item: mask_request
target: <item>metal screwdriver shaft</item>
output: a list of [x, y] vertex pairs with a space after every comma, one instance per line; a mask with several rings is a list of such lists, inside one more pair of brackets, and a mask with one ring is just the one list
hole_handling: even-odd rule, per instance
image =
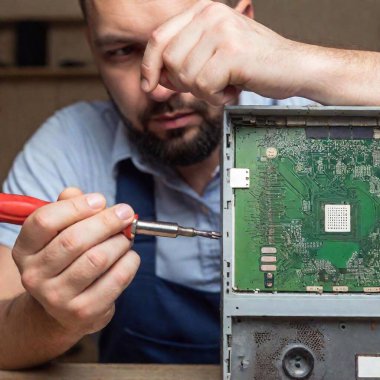
[[221, 234], [217, 232], [209, 231], [202, 231], [191, 228], [182, 227], [175, 223], [159, 222], [151, 222], [139, 220], [136, 219], [133, 223], [132, 227], [131, 232], [133, 239], [136, 234], [175, 238], [179, 236], [194, 237], [198, 236], [213, 239], [217, 239], [221, 238]]

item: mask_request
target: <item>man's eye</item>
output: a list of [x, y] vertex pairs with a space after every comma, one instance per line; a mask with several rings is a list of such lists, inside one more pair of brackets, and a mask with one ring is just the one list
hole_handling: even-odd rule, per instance
[[135, 52], [135, 48], [132, 46], [125, 46], [127, 47], [120, 48], [106, 52], [106, 56], [110, 58], [117, 59], [123, 58], [127, 56], [129, 56]]

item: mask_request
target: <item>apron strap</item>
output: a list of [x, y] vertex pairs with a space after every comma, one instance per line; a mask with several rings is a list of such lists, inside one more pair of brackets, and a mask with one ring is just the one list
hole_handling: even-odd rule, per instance
[[[151, 236], [136, 235], [134, 248], [141, 258], [141, 263], [138, 273], [130, 285], [117, 300], [115, 316], [107, 327], [102, 331], [99, 343], [100, 361], [107, 363], [152, 363], [175, 364], [205, 364], [218, 363], [220, 350], [219, 343], [220, 332], [219, 321], [219, 293], [201, 292], [157, 277], [155, 272], [156, 238]], [[142, 220], [155, 220], [154, 181], [152, 176], [141, 172], [134, 166], [131, 160], [125, 160], [119, 166], [116, 203], [130, 203]]]
[[[154, 189], [154, 180], [152, 175], [142, 172], [136, 168], [131, 159], [127, 159], [119, 163], [118, 168], [117, 184], [116, 199], [116, 203], [127, 203], [134, 208], [135, 213], [139, 215], [139, 219], [149, 221], [153, 221], [156, 219]], [[147, 272], [151, 274], [155, 273], [155, 260], [156, 240], [156, 236], [140, 235], [136, 235], [134, 242], [134, 248], [140, 256], [142, 261], [139, 272]]]

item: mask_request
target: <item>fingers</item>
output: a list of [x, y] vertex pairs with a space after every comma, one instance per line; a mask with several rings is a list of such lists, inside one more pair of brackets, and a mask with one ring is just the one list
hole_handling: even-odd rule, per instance
[[[225, 63], [228, 59], [228, 54], [219, 49], [209, 60], [204, 56], [202, 57], [202, 52], [197, 47], [192, 55], [189, 56], [186, 65], [182, 72], [181, 80], [187, 88], [191, 89], [191, 91], [197, 98], [202, 99], [213, 105], [218, 106], [232, 102], [238, 95], [240, 91], [236, 88], [239, 87], [238, 81], [239, 77], [231, 78], [230, 73], [231, 66], [227, 64], [221, 64], [221, 61]], [[202, 65], [202, 58], [205, 60], [203, 67]], [[233, 86], [229, 85], [231, 83], [235, 84]], [[196, 60], [200, 57], [198, 62]]]
[[58, 289], [64, 289], [63, 302], [71, 299], [77, 296], [108, 270], [111, 266], [130, 250], [131, 246], [131, 242], [121, 233], [110, 238], [106, 241], [92, 248], [79, 257], [74, 263], [57, 277], [52, 285]]
[[100, 194], [88, 194], [79, 196], [47, 205], [37, 210], [26, 220], [17, 239], [13, 252], [16, 261], [21, 260], [23, 256], [31, 255], [39, 251], [56, 236], [61, 231], [75, 223], [91, 216], [104, 209], [106, 202], [104, 197]]
[[[114, 303], [116, 299], [133, 278], [139, 265], [139, 257], [134, 253], [128, 253], [132, 243], [121, 232], [134, 220], [134, 213], [130, 206], [121, 204], [105, 209], [106, 203], [104, 197], [99, 194], [82, 195], [80, 189], [66, 189], [59, 197], [59, 201], [40, 208], [28, 218], [23, 227], [13, 252], [19, 267], [23, 286], [42, 306], [48, 314], [61, 324], [67, 331], [82, 334], [97, 331], [108, 323], [114, 312]], [[89, 289], [95, 290], [99, 287], [99, 294], [88, 293], [89, 297], [84, 296]]]
[[[192, 92], [195, 96], [199, 97], [202, 95], [197, 87], [196, 83], [197, 77], [203, 68], [211, 59], [215, 52], [216, 46], [216, 40], [209, 38], [201, 38], [190, 52], [183, 50], [177, 53], [180, 56], [173, 55], [172, 60], [168, 55], [166, 66], [170, 67], [167, 74], [168, 80], [175, 84], [176, 87], [184, 92]], [[160, 79], [160, 84], [165, 85], [161, 83], [162, 75]]]
[[[175, 86], [176, 90], [184, 92], [189, 89], [185, 86], [185, 88], [180, 80], [183, 73], [183, 66], [190, 53], [192, 56], [193, 50], [197, 48], [201, 39], [203, 32], [202, 25], [198, 22], [195, 21], [190, 23], [174, 37], [172, 39], [167, 45], [162, 54], [165, 68], [160, 72], [160, 84], [164, 85], [162, 72], [167, 71], [168, 77], [171, 83]], [[202, 66], [206, 61], [206, 60], [212, 56], [212, 49], [207, 48], [203, 50], [202, 59]]]
[[111, 319], [114, 313], [114, 303], [123, 291], [130, 283], [133, 279], [137, 271], [140, 264], [140, 258], [135, 252], [129, 251], [118, 259], [104, 274], [85, 290], [74, 298], [68, 299], [67, 289], [56, 282], [48, 281], [44, 281], [36, 297], [32, 294], [41, 304], [49, 314], [63, 326], [69, 333], [75, 332], [82, 335], [98, 331], [106, 325]]
[[[72, 301], [72, 307], [77, 308], [83, 308], [84, 312], [92, 314], [97, 313], [102, 313], [110, 307], [120, 295], [123, 291], [131, 282], [135, 276], [140, 264], [140, 258], [134, 251], [130, 251], [119, 259], [109, 270], [92, 285]], [[103, 300], [100, 304], [99, 300]]]
[[211, 3], [209, 0], [201, 0], [188, 10], [175, 17], [174, 17], [162, 26], [157, 29], [153, 34], [147, 45], [143, 59], [141, 68], [142, 82], [141, 84], [144, 91], [149, 92], [155, 89], [159, 82], [161, 71], [164, 67], [163, 60], [163, 53], [167, 45], [176, 34], [192, 21], [195, 16]]
[[72, 225], [63, 231], [48, 245], [40, 252], [33, 257], [33, 264], [30, 260], [30, 264], [40, 268], [40, 276], [47, 278], [53, 277], [59, 274], [77, 259], [81, 254], [102, 243], [111, 237], [119, 233], [132, 223], [135, 214], [129, 205], [121, 204], [105, 210], [91, 217]]
[[[159, 81], [159, 85], [155, 88], [155, 92], [156, 94], [157, 90], [160, 86], [160, 85], [166, 89], [172, 90], [173, 91], [177, 92], [181, 89], [177, 88], [173, 83], [172, 84], [169, 78], [169, 74], [166, 69], [164, 69], [161, 71], [161, 75]], [[164, 93], [166, 94], [166, 90]], [[157, 97], [157, 95], [154, 96]]]
[[[173, 18], [154, 32], [145, 52], [142, 69], [142, 76], [149, 81], [149, 85], [143, 86], [144, 91], [153, 91], [158, 84], [175, 91], [189, 92], [215, 106], [225, 105], [234, 101], [240, 92], [239, 88], [243, 88], [245, 81], [240, 79], [242, 70], [234, 61], [241, 62], [241, 56], [245, 56], [246, 48], [243, 41], [231, 42], [229, 37], [245, 35], [240, 29], [245, 25], [246, 21], [244, 17], [222, 4], [206, 0], [199, 2], [187, 11], [180, 15]], [[243, 58], [243, 64], [247, 63]]]
[[65, 189], [60, 195], [59, 194], [58, 201], [62, 200], [66, 200], [72, 198], [79, 197], [77, 196], [83, 195], [83, 192], [78, 188], [73, 187]]
[[[230, 66], [226, 65], [221, 65], [219, 64], [229, 58], [224, 52], [218, 51], [207, 63], [199, 73], [196, 78], [195, 85], [200, 97], [215, 106], [222, 105], [232, 102], [236, 97], [240, 91], [235, 86], [239, 86], [238, 82], [230, 77]], [[229, 86], [232, 82], [234, 86]]]

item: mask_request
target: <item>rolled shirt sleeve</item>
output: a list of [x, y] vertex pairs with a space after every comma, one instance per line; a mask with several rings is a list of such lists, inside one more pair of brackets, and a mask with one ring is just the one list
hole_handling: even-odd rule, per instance
[[[61, 192], [68, 187], [79, 187], [83, 192], [96, 191], [104, 191], [104, 187], [98, 186], [97, 179], [108, 169], [106, 157], [111, 141], [99, 133], [105, 130], [103, 114], [105, 109], [104, 102], [92, 103], [86, 103], [82, 102], [59, 111], [46, 122], [33, 136], [26, 144], [23, 149], [18, 155], [3, 186], [3, 193], [27, 195], [50, 201], [55, 201]], [[0, 224], [0, 244], [12, 248], [20, 231], [20, 227], [8, 224]], [[113, 136], [108, 130], [107, 136]]]

